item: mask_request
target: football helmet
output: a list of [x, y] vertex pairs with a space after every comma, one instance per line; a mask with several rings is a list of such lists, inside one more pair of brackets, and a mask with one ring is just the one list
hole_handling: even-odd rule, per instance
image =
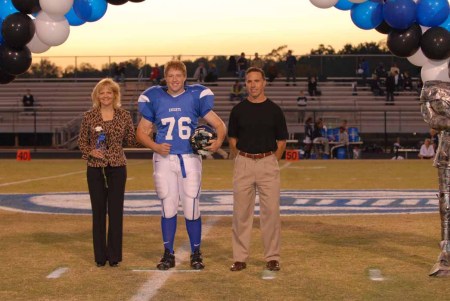
[[214, 129], [211, 127], [207, 125], [201, 125], [197, 126], [190, 138], [190, 143], [193, 150], [195, 154], [205, 155], [210, 153], [209, 151], [204, 148], [210, 145], [210, 140], [212, 139], [216, 139], [217, 135]]

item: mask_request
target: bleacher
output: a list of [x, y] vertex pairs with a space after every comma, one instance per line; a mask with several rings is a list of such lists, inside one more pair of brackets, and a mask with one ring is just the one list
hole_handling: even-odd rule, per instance
[[[323, 82], [319, 82], [318, 87], [322, 96], [308, 97], [307, 106], [298, 106], [296, 99], [301, 89], [307, 94], [307, 80], [302, 78], [295, 86], [286, 86], [282, 78], [266, 87], [266, 95], [281, 106], [286, 115], [290, 133], [303, 133], [303, 124], [305, 117], [312, 115], [316, 118], [321, 117], [332, 127], [338, 126], [342, 119], [348, 119], [349, 125], [358, 127], [361, 133], [384, 133], [386, 127], [389, 132], [398, 133], [427, 132], [428, 129], [421, 116], [417, 91], [401, 91], [395, 98], [395, 105], [385, 105], [385, 96], [374, 96], [368, 87], [358, 87], [356, 94], [353, 90], [351, 80], [333, 79]], [[2, 85], [0, 92], [0, 129], [2, 133], [29, 133], [34, 131], [35, 115], [24, 112], [22, 105], [22, 97], [26, 89], [30, 89], [36, 101], [36, 132], [54, 133], [75, 123], [80, 119], [83, 112], [91, 108], [90, 94], [97, 81], [97, 79], [72, 81], [39, 81], [17, 80], [7, 85]], [[239, 100], [229, 101], [229, 93], [233, 78], [221, 80], [209, 86], [216, 95], [215, 110], [227, 124], [230, 110]], [[149, 86], [149, 81], [141, 82], [136, 80], [128, 79], [126, 83], [122, 84], [122, 102], [125, 109], [136, 112], [138, 95]]]
[[[33, 132], [35, 119], [38, 132], [53, 132], [55, 128], [63, 126], [77, 117], [91, 106], [90, 94], [96, 82], [80, 82], [66, 81], [60, 82], [18, 81], [9, 84], [1, 86], [0, 95], [0, 115], [2, 118], [0, 124], [0, 128], [3, 133], [14, 131], [20, 133]], [[32, 113], [24, 111], [22, 104], [22, 98], [26, 91], [29, 88], [34, 97], [35, 101], [36, 116]]]

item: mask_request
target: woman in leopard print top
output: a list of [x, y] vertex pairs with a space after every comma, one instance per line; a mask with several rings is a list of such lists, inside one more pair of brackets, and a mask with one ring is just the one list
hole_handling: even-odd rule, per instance
[[[91, 95], [93, 104], [93, 108], [84, 114], [81, 124], [78, 143], [83, 159], [87, 160], [87, 179], [92, 208], [93, 220], [93, 238], [95, 261], [98, 267], [104, 266], [108, 260], [109, 265], [115, 267], [122, 259], [123, 213], [125, 186], [127, 176], [126, 165], [126, 159], [122, 145], [136, 146], [135, 132], [130, 113], [120, 107], [120, 86], [109, 78], [102, 80], [95, 86]], [[108, 214], [108, 234], [106, 230], [106, 218]]]

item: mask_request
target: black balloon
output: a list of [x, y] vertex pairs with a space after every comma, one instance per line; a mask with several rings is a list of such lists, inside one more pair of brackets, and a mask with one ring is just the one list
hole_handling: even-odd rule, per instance
[[31, 52], [28, 47], [24, 47], [20, 49], [16, 49], [5, 45], [0, 45], [0, 68], [6, 72], [13, 75], [18, 75], [24, 73], [28, 70], [31, 65], [32, 61], [32, 56]]
[[0, 70], [0, 84], [7, 84], [14, 80], [16, 76], [14, 75], [12, 75], [6, 72], [1, 69]]
[[34, 35], [35, 31], [35, 27], [34, 23], [30, 17], [26, 14], [18, 12], [8, 15], [5, 19], [2, 24], [2, 33], [5, 43], [10, 46], [16, 48], [21, 48], [31, 41]]
[[39, 12], [41, 9], [39, 2], [39, 0], [12, 0], [12, 2], [15, 8], [19, 11], [26, 14], [31, 14]]
[[393, 31], [393, 28], [383, 20], [381, 24], [376, 27], [375, 30], [383, 34], [388, 34], [392, 29]]
[[450, 32], [444, 28], [440, 27], [432, 27], [427, 30], [422, 36], [420, 45], [423, 52], [426, 57], [433, 60], [444, 60], [450, 57]]
[[394, 29], [388, 34], [387, 41], [387, 45], [390, 51], [395, 55], [401, 57], [408, 57], [414, 54], [418, 50], [420, 46], [420, 42], [422, 34], [421, 27], [416, 23], [405, 30], [398, 30]]
[[108, 3], [114, 5], [121, 5], [126, 3], [127, 2], [129, 1], [127, 0], [107, 0]]

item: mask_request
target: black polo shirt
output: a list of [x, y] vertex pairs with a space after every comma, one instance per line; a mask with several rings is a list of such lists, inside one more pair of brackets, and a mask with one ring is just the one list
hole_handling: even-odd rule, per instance
[[241, 151], [254, 154], [259, 153], [264, 153], [277, 150], [277, 140], [287, 140], [288, 136], [287, 126], [284, 114], [280, 107], [268, 98], [263, 103], [253, 103], [246, 99], [234, 106], [230, 114], [228, 132], [229, 137], [237, 138], [237, 149]]

